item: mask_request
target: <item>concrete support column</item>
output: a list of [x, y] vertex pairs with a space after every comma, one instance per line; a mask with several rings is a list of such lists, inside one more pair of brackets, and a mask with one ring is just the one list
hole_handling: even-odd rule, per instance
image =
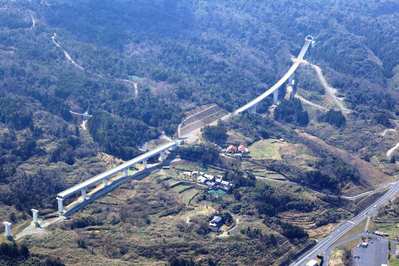
[[5, 228], [4, 235], [7, 240], [9, 238], [12, 237], [12, 224], [9, 222], [5, 221], [4, 223], [3, 221], [3, 224]]
[[128, 171], [130, 170], [127, 168], [123, 170], [123, 174], [125, 177], [129, 175]]
[[31, 209], [32, 215], [32, 223], [35, 225], [39, 224], [38, 223], [38, 213], [39, 211], [35, 209]]
[[63, 199], [64, 198], [58, 197], [57, 198], [58, 208], [58, 212], [60, 216], [62, 216], [64, 212]]
[[294, 98], [297, 92], [298, 86], [297, 88], [297, 83], [295, 79], [293, 79], [291, 83], [291, 85], [293, 89], [292, 88], [293, 93], [292, 98]]
[[144, 169], [147, 169], [148, 165], [147, 164], [147, 160], [145, 160], [143, 161]]
[[273, 103], [276, 104], [278, 103], [279, 97], [279, 89], [276, 89], [273, 93]]
[[166, 151], [162, 151], [164, 152], [161, 152], [159, 159], [161, 161], [167, 160], [166, 159], [168, 155]]
[[102, 181], [102, 182], [104, 186], [105, 187], [109, 185], [109, 178], [104, 178]]
[[83, 201], [87, 199], [87, 188], [82, 188], [81, 190], [81, 194]]
[[255, 105], [249, 109], [249, 112], [252, 114], [256, 114], [257, 112], [257, 105]]

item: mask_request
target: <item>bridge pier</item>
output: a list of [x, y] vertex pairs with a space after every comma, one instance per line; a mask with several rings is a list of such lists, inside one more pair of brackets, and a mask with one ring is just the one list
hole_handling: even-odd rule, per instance
[[58, 209], [59, 216], [62, 216], [64, 212], [63, 199], [64, 198], [59, 197], [55, 198], [57, 199]]
[[104, 178], [102, 181], [104, 187], [108, 186], [109, 184], [109, 178]]
[[279, 99], [279, 89], [276, 89], [273, 93], [273, 103], [276, 104], [278, 103]]
[[292, 98], [294, 98], [297, 92], [297, 83], [295, 79], [293, 79], [291, 83], [292, 89]]
[[12, 231], [12, 223], [6, 221], [4, 222], [3, 223], [5, 229], [4, 234], [4, 235], [6, 239], [11, 238], [13, 236]]
[[84, 201], [88, 198], [87, 195], [87, 188], [85, 187], [86, 188], [82, 188], [81, 191], [82, 201]]
[[286, 90], [286, 94], [284, 98], [287, 100], [293, 100], [295, 96], [296, 92], [295, 80], [293, 79], [292, 79], [287, 83]]
[[32, 224], [36, 227], [38, 224], [38, 213], [39, 211], [35, 209], [31, 209], [32, 215]]
[[[129, 169], [137, 166], [142, 163], [145, 169], [149, 169], [147, 163], [149, 158], [152, 158], [158, 155], [166, 159], [169, 154], [170, 150], [181, 143], [181, 140], [175, 141], [170, 140], [165, 144], [132, 159], [110, 170], [108, 170], [85, 181], [61, 192], [57, 194], [58, 213], [61, 218], [66, 215], [75, 210], [76, 206], [65, 208], [63, 200], [73, 196], [75, 197], [82, 196], [84, 202], [79, 204], [84, 205], [86, 199], [93, 194], [92, 198], [94, 198], [94, 191], [104, 188], [106, 194], [109, 188], [120, 183], [115, 181], [114, 177], [118, 177], [121, 179], [125, 179], [120, 175], [124, 174], [126, 177], [129, 173]], [[92, 187], [96, 187], [92, 193], [88, 193]], [[135, 172], [139, 173], [143, 169], [134, 169]]]
[[167, 159], [168, 155], [168, 153], [166, 152], [161, 152], [159, 159], [160, 162], [161, 160], [161, 162]]
[[252, 114], [256, 114], [257, 112], [257, 105], [255, 105], [249, 109], [249, 112]]

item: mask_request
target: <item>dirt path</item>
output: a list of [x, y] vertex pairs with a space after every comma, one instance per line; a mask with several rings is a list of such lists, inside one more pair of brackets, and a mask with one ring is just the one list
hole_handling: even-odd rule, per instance
[[300, 100], [302, 102], [317, 109], [321, 111], [328, 111], [328, 109], [327, 108], [310, 101], [301, 96], [297, 94], [296, 93], [295, 98], [296, 98]]
[[240, 224], [240, 222], [239, 218], [236, 218], [234, 222], [234, 225], [232, 227], [225, 231], [221, 234], [216, 237], [219, 238], [224, 238], [229, 237], [232, 232], [237, 229], [239, 224]]
[[[386, 152], [386, 156], [388, 160], [391, 160], [393, 155], [399, 148], [399, 143], [398, 143]], [[394, 129], [390, 128], [392, 129], [386, 129], [380, 134], [382, 137], [386, 137], [387, 134], [391, 132], [394, 133], [398, 132], [396, 131], [398, 130]]]
[[125, 79], [117, 79], [118, 81], [128, 84], [132, 86], [134, 90], [134, 94], [135, 98], [138, 98], [139, 94], [139, 87], [137, 82], [131, 80]]
[[81, 128], [85, 131], [87, 131], [87, 124], [88, 120], [86, 119], [84, 120], [83, 120], [81, 124]]
[[306, 61], [306, 63], [304, 64], [310, 65], [316, 72], [318, 78], [325, 90], [330, 101], [332, 101], [334, 104], [336, 106], [341, 110], [343, 114], [349, 114], [352, 112], [345, 105], [343, 101], [343, 100], [336, 96], [337, 92], [338, 92], [337, 89], [331, 86], [326, 79], [321, 68], [318, 66]]
[[31, 223], [20, 232], [15, 235], [15, 240], [17, 241], [27, 236], [33, 235], [40, 236], [44, 236], [48, 233], [46, 230], [47, 227], [53, 224], [64, 221], [63, 220], [63, 218], [57, 217], [49, 219], [42, 221], [44, 220], [39, 220], [39, 222], [40, 226], [38, 227]]
[[395, 134], [396, 130], [397, 129], [385, 129], [380, 135], [383, 137], [385, 137], [387, 133], [392, 132], [394, 132]]
[[55, 46], [63, 51], [64, 55], [67, 60], [68, 61], [77, 68], [82, 71], [86, 70], [74, 60], [70, 55], [62, 46], [56, 39], [57, 38], [57, 34], [55, 32], [52, 37], [51, 36], [52, 41]]
[[33, 14], [30, 14], [32, 24], [30, 29], [33, 30], [36, 26], [37, 23], [35, 17], [34, 18]]
[[387, 151], [386, 156], [389, 161], [392, 157], [392, 156], [397, 149], [399, 149], [399, 143], [396, 144], [396, 145], [389, 150]]

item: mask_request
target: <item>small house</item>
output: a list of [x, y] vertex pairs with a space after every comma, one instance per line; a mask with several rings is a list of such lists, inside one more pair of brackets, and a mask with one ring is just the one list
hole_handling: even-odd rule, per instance
[[230, 186], [230, 187], [234, 185], [230, 182], [226, 181], [221, 181], [221, 184], [225, 186]]
[[198, 182], [204, 184], [208, 181], [207, 180], [206, 178], [202, 176], [198, 176], [197, 179]]
[[249, 149], [245, 146], [242, 144], [240, 146], [239, 144], [238, 151], [238, 152], [242, 154], [246, 154], [249, 153]]
[[208, 180], [204, 183], [209, 187], [211, 188], [215, 187], [216, 183]]
[[306, 266], [319, 266], [319, 262], [316, 260], [313, 259], [309, 261], [306, 263]]
[[228, 146], [228, 148], [226, 149], [226, 153], [233, 154], [237, 153], [237, 147], [233, 145], [232, 145]]
[[211, 181], [214, 181], [215, 177], [213, 175], [205, 174], [204, 177]]
[[224, 191], [229, 193], [231, 191], [232, 187], [230, 186], [221, 185], [220, 188], [221, 189]]
[[191, 175], [193, 178], [197, 178], [199, 176], [199, 172], [197, 171], [193, 171], [191, 174]]
[[218, 229], [219, 228], [223, 225], [223, 220], [221, 216], [219, 216], [215, 215], [209, 223], [209, 225], [210, 227]]

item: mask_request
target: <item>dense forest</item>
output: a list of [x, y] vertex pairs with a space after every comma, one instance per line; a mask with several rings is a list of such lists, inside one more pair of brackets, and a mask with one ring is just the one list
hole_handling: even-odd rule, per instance
[[[398, 114], [399, 61], [398, 52], [399, 5], [392, 0], [348, 1], [341, 0], [259, 1], [251, 0], [221, 1], [173, 0], [77, 0], [73, 1], [59, 0], [33, 1], [22, 0], [0, 2], [0, 202], [10, 210], [9, 217], [16, 221], [25, 219], [30, 208], [55, 209], [54, 195], [68, 186], [104, 170], [105, 166], [98, 158], [100, 152], [125, 160], [140, 154], [145, 143], [164, 134], [174, 137], [179, 124], [188, 112], [199, 106], [213, 103], [230, 112], [262, 92], [276, 81], [291, 65], [291, 58], [299, 52], [307, 34], [314, 35], [316, 42], [305, 59], [319, 66], [351, 112], [350, 117], [332, 108], [324, 113], [317, 113], [315, 121], [300, 100], [281, 100], [272, 118], [290, 129], [304, 129], [318, 122], [336, 132], [357, 131], [351, 125], [351, 120], [368, 127], [388, 128], [395, 127], [393, 121]], [[329, 154], [319, 152], [314, 171], [304, 174], [275, 162], [268, 162], [268, 166], [285, 174], [288, 178], [320, 191], [339, 193], [345, 185], [359, 182], [359, 173], [347, 163]], [[249, 192], [243, 199], [253, 203], [257, 214], [268, 220], [286, 211], [313, 211], [313, 203], [291, 196], [283, 196], [268, 186], [255, 186], [253, 179], [244, 178], [248, 173], [231, 171], [225, 177]], [[246, 114], [229, 123], [203, 129], [204, 140], [225, 147], [229, 130], [239, 130], [257, 140], [271, 137], [297, 141], [295, 134], [276, 125], [272, 120]], [[212, 143], [179, 148], [181, 158], [206, 165], [220, 163], [219, 150]], [[310, 87], [316, 95], [309, 100], [321, 98], [326, 93], [314, 76], [307, 76], [301, 72], [298, 76], [299, 88]], [[276, 227], [280, 233], [295, 242], [306, 240], [309, 236], [302, 230], [282, 222]], [[353, 146], [353, 152], [363, 153], [368, 143], [359, 139], [350, 143], [338, 138], [330, 138], [342, 146]], [[19, 254], [18, 248], [13, 247], [17, 263], [36, 259]], [[245, 231], [248, 236], [265, 240], [268, 244], [276, 242], [255, 232]], [[258, 106], [258, 112], [264, 114], [272, 103], [270, 98]], [[320, 218], [320, 224], [338, 217], [333, 213]], [[317, 130], [323, 137], [329, 138], [330, 131]], [[91, 117], [86, 121], [81, 114], [87, 112]], [[177, 259], [171, 264], [186, 263]]]

